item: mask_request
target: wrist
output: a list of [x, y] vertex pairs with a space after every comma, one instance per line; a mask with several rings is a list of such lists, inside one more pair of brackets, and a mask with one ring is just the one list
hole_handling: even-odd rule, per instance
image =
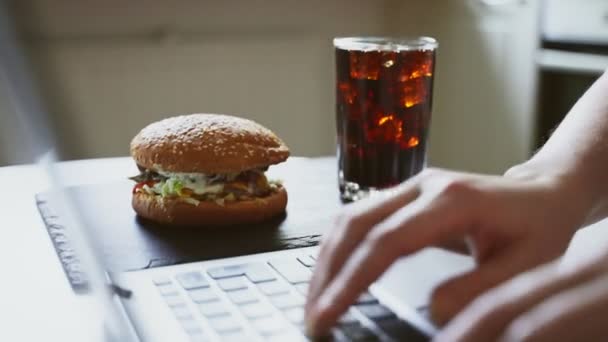
[[593, 220], [593, 216], [596, 206], [597, 198], [596, 193], [598, 188], [593, 186], [590, 182], [590, 179], [579, 172], [569, 172], [558, 166], [551, 163], [544, 163], [531, 160], [522, 164], [516, 165], [505, 172], [504, 177], [532, 183], [540, 185], [550, 193], [550, 197], [556, 201], [560, 210], [556, 215], [565, 215], [569, 217], [569, 221], [575, 223], [575, 230], [589, 223]]

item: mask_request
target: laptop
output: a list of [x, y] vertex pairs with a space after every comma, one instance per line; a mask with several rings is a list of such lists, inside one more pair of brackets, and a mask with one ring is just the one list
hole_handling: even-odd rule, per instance
[[[50, 121], [28, 75], [26, 65], [14, 38], [9, 16], [1, 9], [0, 18], [4, 25], [0, 31], [1, 75], [20, 123], [31, 144], [30, 152], [38, 157], [40, 167], [44, 169], [52, 184], [54, 200], [64, 220], [68, 237], [79, 259], [89, 286], [87, 294], [97, 300], [109, 341], [301, 341], [311, 340], [305, 335], [304, 306], [309, 282], [317, 262], [318, 247], [303, 248], [249, 255], [127, 272], [109, 274], [103, 264], [99, 249], [80, 220], [78, 205], [64, 190], [56, 169], [55, 138], [50, 130]], [[325, 339], [339, 341], [427, 341], [436, 329], [424, 316], [422, 311], [400, 305], [378, 286], [372, 285], [343, 316]]]

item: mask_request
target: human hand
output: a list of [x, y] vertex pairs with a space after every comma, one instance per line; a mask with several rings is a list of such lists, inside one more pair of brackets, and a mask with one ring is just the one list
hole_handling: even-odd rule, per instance
[[307, 321], [310, 332], [316, 336], [326, 333], [351, 303], [399, 257], [410, 254], [430, 245], [454, 246], [454, 241], [464, 241], [477, 263], [476, 269], [441, 284], [434, 292], [431, 301], [431, 314], [438, 323], [445, 323], [478, 295], [519, 273], [554, 259], [564, 252], [576, 228], [585, 220], [585, 202], [576, 198], [576, 191], [560, 177], [542, 176], [516, 178], [467, 174], [434, 169], [428, 169], [383, 196], [371, 198], [349, 205], [338, 219], [335, 228], [325, 236], [310, 287], [306, 308]]
[[605, 321], [608, 316], [608, 253], [594, 258], [581, 266], [565, 269], [556, 261], [518, 276], [478, 297], [443, 330], [434, 338], [437, 341], [605, 341], [608, 335], [608, 326]]

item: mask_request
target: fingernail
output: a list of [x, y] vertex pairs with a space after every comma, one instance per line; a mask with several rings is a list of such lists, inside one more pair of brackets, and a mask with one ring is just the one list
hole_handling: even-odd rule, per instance
[[316, 325], [318, 315], [318, 311], [316, 303], [311, 305], [310, 306], [308, 311], [307, 309], [305, 320], [306, 318], [306, 331], [307, 335], [312, 337], [316, 336], [317, 328], [317, 323]]
[[311, 309], [307, 319], [307, 333], [311, 336], [319, 336], [324, 333], [323, 329], [322, 318], [330, 307], [331, 305], [331, 300], [329, 299], [327, 294], [322, 294], [312, 306], [311, 304]]
[[312, 320], [309, 316], [306, 320], [306, 335], [311, 337], [315, 336], [315, 323], [313, 318]]

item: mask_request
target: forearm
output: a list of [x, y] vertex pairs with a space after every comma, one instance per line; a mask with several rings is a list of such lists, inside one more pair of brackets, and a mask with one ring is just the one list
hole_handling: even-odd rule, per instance
[[584, 223], [590, 223], [608, 215], [608, 71], [581, 97], [541, 150], [528, 161], [507, 172], [511, 174], [521, 175], [530, 174], [555, 176], [563, 186], [565, 196], [572, 197], [567, 199], [572, 206], [579, 206], [584, 213]]

